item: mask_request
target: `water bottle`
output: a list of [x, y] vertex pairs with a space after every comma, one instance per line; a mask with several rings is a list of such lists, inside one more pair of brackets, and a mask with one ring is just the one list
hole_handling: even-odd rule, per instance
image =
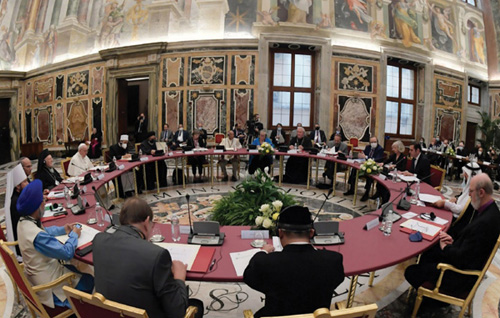
[[104, 222], [104, 217], [102, 208], [101, 208], [99, 203], [96, 203], [95, 210], [96, 217], [97, 221], [97, 226], [102, 227], [104, 227], [105, 223]]
[[176, 214], [175, 211], [172, 215], [171, 220], [171, 229], [172, 239], [175, 243], [176, 242], [180, 241], [180, 230], [179, 219]]
[[385, 221], [384, 230], [383, 232], [385, 236], [390, 236], [392, 231], [392, 226], [393, 222], [391, 218], [390, 220], [389, 218]]
[[415, 191], [417, 200], [419, 200], [420, 188], [420, 180], [417, 181], [417, 182]]
[[393, 180], [392, 178], [393, 183], [397, 183], [397, 175], [398, 177], [397, 172], [397, 168], [395, 168], [393, 172]]
[[117, 161], [115, 156], [113, 156], [113, 162], [116, 166], [116, 161]]
[[64, 191], [63, 189], [65, 199], [66, 201], [66, 207], [68, 208], [70, 208], [74, 205], [71, 202], [71, 197], [70, 199], [69, 191], [67, 187], [64, 187]]

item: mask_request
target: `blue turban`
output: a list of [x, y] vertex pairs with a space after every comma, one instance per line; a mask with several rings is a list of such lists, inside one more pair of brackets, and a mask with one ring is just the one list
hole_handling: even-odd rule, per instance
[[21, 216], [25, 216], [33, 214], [40, 206], [43, 201], [43, 187], [42, 183], [39, 179], [35, 179], [35, 180], [27, 185], [22, 191], [17, 201], [16, 207], [18, 212]]

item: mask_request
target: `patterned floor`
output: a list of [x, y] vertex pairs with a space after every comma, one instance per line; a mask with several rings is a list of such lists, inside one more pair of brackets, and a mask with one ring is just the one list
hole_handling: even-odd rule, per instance
[[[410, 260], [404, 263], [377, 272], [373, 287], [368, 286], [368, 274], [359, 278], [355, 301], [355, 305], [376, 302], [380, 308], [376, 317], [409, 317], [413, 308], [414, 296], [407, 302], [408, 285], [403, 276], [404, 269], [415, 260]], [[160, 194], [143, 194], [143, 198], [147, 200], [152, 207], [157, 221], [168, 222], [170, 213], [175, 211], [181, 214], [181, 223], [187, 223], [187, 207], [184, 194], [189, 193], [192, 197], [190, 208], [194, 218], [203, 219], [213, 200], [232, 190], [233, 182], [216, 182], [213, 187], [206, 183], [189, 185], [185, 190], [179, 187], [170, 187]], [[190, 297], [202, 299], [205, 306], [205, 317], [243, 317], [243, 309], [258, 310], [262, 305], [263, 295], [242, 284], [192, 282], [188, 282], [190, 289]], [[500, 254], [499, 252], [473, 302], [472, 317], [481, 318], [499, 317], [500, 283]], [[377, 205], [372, 201], [352, 207], [351, 199], [344, 199], [340, 193], [343, 189], [341, 182], [337, 188], [337, 196], [330, 199], [324, 207], [324, 217], [330, 219], [345, 220], [372, 211]], [[6, 295], [5, 300], [0, 297], [0, 313], [4, 312], [4, 317], [29, 317], [23, 303], [18, 304], [14, 299], [12, 286], [3, 269], [0, 273], [0, 295]], [[325, 191], [312, 187], [307, 191], [305, 187], [284, 185], [284, 190], [293, 194], [313, 211], [318, 209], [324, 198]], [[418, 317], [457, 317], [458, 307], [437, 308], [427, 306], [420, 309]], [[332, 303], [345, 300], [350, 281], [347, 277], [336, 290]], [[449, 197], [460, 191], [460, 183], [446, 181], [443, 194]], [[5, 173], [15, 164], [7, 164], [0, 168], [0, 196], [5, 190]], [[0, 197], [0, 206], [3, 206], [4, 197]], [[500, 199], [500, 193], [495, 192], [496, 199]], [[174, 167], [169, 162], [168, 167]], [[245, 176], [242, 169], [241, 176]]]

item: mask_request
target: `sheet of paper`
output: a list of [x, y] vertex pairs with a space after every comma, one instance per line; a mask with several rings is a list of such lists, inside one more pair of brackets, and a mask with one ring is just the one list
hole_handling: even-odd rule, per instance
[[48, 195], [48, 199], [63, 198], [64, 198], [64, 193], [61, 191], [56, 191], [58, 192], [51, 191]]
[[234, 266], [237, 276], [243, 276], [244, 271], [248, 265], [252, 257], [257, 253], [262, 251], [261, 249], [255, 248], [256, 249], [252, 249], [240, 252], [236, 252], [230, 253], [230, 256]]
[[416, 219], [409, 219], [401, 224], [400, 226], [403, 227], [408, 228], [412, 230], [422, 232], [420, 233], [426, 234], [432, 237], [436, 235], [441, 229], [441, 227], [435, 226], [428, 223], [425, 223], [420, 221]]
[[434, 203], [442, 199], [441, 197], [437, 195], [434, 195], [421, 193], [419, 195], [419, 199], [424, 202], [430, 203]]
[[410, 219], [418, 215], [419, 214], [410, 211], [406, 213], [401, 215], [402, 217], [406, 219]]
[[99, 166], [95, 166], [89, 169], [91, 171], [102, 170], [100, 171], [105, 170], [109, 168], [109, 165], [97, 165]]
[[84, 177], [70, 177], [62, 181], [62, 183], [76, 183], [78, 181], [82, 182], [84, 179]]
[[[82, 224], [82, 229], [81, 234], [78, 240], [78, 243], [77, 248], [89, 243], [93, 240], [96, 234], [100, 233], [100, 231], [86, 225]], [[55, 237], [62, 243], [65, 244], [68, 238], [69, 238], [67, 234], [63, 235]]]
[[154, 243], [163, 248], [168, 250], [171, 256], [172, 260], [177, 260], [183, 263], [187, 264], [187, 271], [191, 270], [191, 268], [195, 260], [201, 245], [191, 244], [165, 243]]
[[275, 249], [276, 252], [280, 252], [284, 249], [283, 248], [281, 244], [280, 238], [277, 236], [273, 236], [272, 239], [273, 245]]
[[400, 174], [398, 174], [398, 176], [401, 180], [405, 182], [409, 182], [418, 181], [419, 179], [417, 177], [413, 176], [407, 176]]
[[448, 223], [448, 220], [435, 216], [437, 217], [433, 220], [429, 220], [432, 222], [436, 223], [440, 225], [444, 225], [444, 224]]

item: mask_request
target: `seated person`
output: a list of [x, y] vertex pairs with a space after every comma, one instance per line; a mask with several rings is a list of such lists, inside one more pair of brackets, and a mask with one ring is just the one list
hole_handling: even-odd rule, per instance
[[169, 126], [166, 122], [163, 127], [163, 129], [160, 135], [160, 142], [164, 142], [169, 146], [171, 146], [171, 144], [173, 137], [173, 133], [169, 130]]
[[[293, 138], [297, 136], [297, 133], [298, 129], [294, 129], [294, 131], [293, 129], [290, 135], [290, 138]], [[297, 128], [300, 127], [302, 127], [302, 123], [297, 123]]]
[[491, 160], [491, 159], [487, 152], [485, 152], [483, 147], [479, 147], [477, 153], [477, 160], [481, 162], [485, 162], [483, 161], [490, 162]]
[[88, 146], [82, 142], [78, 147], [78, 152], [72, 157], [68, 167], [67, 175], [72, 176], [79, 176], [83, 173], [87, 172], [90, 169], [94, 167], [92, 163], [87, 155], [88, 151]]
[[[327, 148], [331, 149], [332, 147], [336, 153], [342, 153], [346, 155], [347, 156], [349, 151], [346, 143], [341, 141], [341, 136], [340, 134], [336, 134], [333, 139], [327, 142]], [[323, 177], [327, 177], [332, 180], [333, 180], [333, 176], [335, 163], [331, 161], [326, 161], [325, 166], [325, 172], [323, 173]], [[336, 170], [341, 172], [341, 169]]]
[[173, 261], [168, 250], [148, 242], [153, 228], [153, 214], [149, 205], [142, 199], [135, 197], [126, 200], [120, 212], [120, 227], [112, 234], [103, 232], [96, 235], [93, 241], [93, 257], [95, 272], [95, 291], [100, 293], [107, 299], [136, 307], [145, 309], [149, 317], [184, 317], [188, 305], [198, 306], [198, 312], [195, 317], [203, 317], [203, 304], [200, 300], [188, 299], [188, 292], [185, 283], [187, 266], [179, 261]]
[[[28, 185], [28, 181], [24, 170], [20, 162], [7, 176], [11, 178], [11, 182], [10, 183], [11, 187], [7, 187], [6, 194], [7, 195], [11, 194], [10, 201], [10, 219], [8, 213], [5, 214], [6, 219], [5, 220], [7, 228], [7, 238], [11, 241], [18, 241], [17, 229], [17, 225], [19, 221], [20, 215], [17, 209], [17, 202], [20, 195], [23, 189]], [[18, 245], [16, 245], [16, 253], [19, 260], [21, 257], [21, 253]]]
[[335, 136], [336, 135], [340, 135], [342, 140], [341, 131], [341, 130], [340, 126], [337, 126], [334, 133], [332, 133], [329, 140], [332, 141], [330, 140], [334, 140]]
[[[358, 154], [358, 158], [363, 159], [372, 159], [378, 163], [382, 162], [384, 157], [384, 151], [381, 145], [378, 144], [378, 138], [373, 135], [370, 139], [370, 144], [366, 146], [364, 150]], [[356, 178], [356, 172], [351, 169], [349, 180], [350, 189], [343, 195], [353, 195], [354, 193]], [[361, 201], [367, 201], [369, 198], [369, 191], [373, 181], [369, 176], [366, 180], [365, 189], [365, 193], [361, 199]]]
[[[144, 155], [153, 155], [157, 151], [156, 144], [156, 139], [155, 132], [151, 131], [145, 135], [145, 140], [141, 141], [140, 148]], [[147, 190], [151, 190], [155, 188], [156, 176], [156, 171], [155, 162], [145, 163], [146, 169]], [[166, 179], [167, 168], [165, 160], [156, 161], [158, 166], [159, 186], [162, 187], [167, 187], [167, 177]]]
[[[111, 146], [108, 153], [109, 159], [113, 160], [114, 159], [118, 160], [123, 159], [128, 159], [132, 156], [128, 151], [128, 146], [129, 136], [125, 134], [120, 136], [120, 141], [116, 144]], [[118, 184], [119, 196], [123, 198], [126, 197], [132, 196], [134, 191], [134, 178], [133, 171], [129, 171], [120, 175], [117, 179], [118, 179]], [[142, 187], [143, 189], [143, 177], [142, 170], [137, 171], [137, 179], [138, 193]], [[119, 163], [116, 164], [119, 165]]]
[[235, 123], [233, 131], [236, 138], [238, 138], [242, 146], [245, 145], [246, 137], [246, 135], [244, 129], [242, 129], [239, 123]]
[[[459, 156], [466, 157], [470, 154], [469, 153], [468, 149], [465, 148], [465, 144], [464, 141], [460, 141], [458, 146], [456, 150], [456, 155]], [[459, 159], [455, 159], [454, 162], [456, 177], [456, 179], [459, 179], [462, 171], [462, 167], [466, 164], [463, 160]]]
[[[236, 177], [239, 173], [238, 169], [239, 159], [239, 155], [224, 155], [219, 162], [222, 172], [224, 176], [222, 181], [228, 181], [228, 177], [226, 165], [231, 162], [233, 170], [233, 175], [231, 179], [233, 181], [237, 181]], [[234, 131], [230, 130], [227, 135], [228, 137], [223, 139], [220, 144], [226, 148], [224, 149], [232, 149], [235, 151], [242, 148], [241, 143], [240, 145], [239, 139], [235, 138]]]
[[309, 137], [313, 143], [314, 146], [320, 148], [324, 145], [324, 144], [327, 141], [325, 132], [322, 130], [320, 130], [320, 126], [317, 122], [315, 125], [314, 131], [310, 132]]
[[90, 142], [89, 157], [93, 159], [95, 159], [99, 158], [102, 154], [101, 150], [102, 140], [102, 133], [99, 131], [94, 127], [91, 136]]
[[[45, 207], [42, 184], [41, 180], [35, 180], [26, 186], [19, 197], [16, 205], [20, 218], [17, 228], [19, 243], [27, 279], [34, 285], [46, 284], [70, 272], [75, 272], [78, 276], [72, 281], [76, 289], [91, 293], [94, 286], [94, 280], [91, 275], [79, 273], [73, 265], [64, 266], [60, 261], [68, 261], [73, 258], [81, 231], [74, 223], [63, 226], [52, 226], [44, 228], [41, 224], [41, 220]], [[37, 293], [42, 303], [50, 308], [59, 307], [71, 307], [62, 289], [63, 284], [59, 284], [54, 288], [42, 291]], [[57, 240], [56, 236], [68, 234], [68, 240], [63, 244]]]
[[43, 185], [44, 192], [46, 193], [50, 190], [58, 185], [63, 179], [58, 172], [54, 167], [53, 163], [53, 159], [48, 150], [49, 149], [44, 149], [40, 154], [38, 160], [38, 165], [36, 173], [35, 178], [41, 180]]
[[272, 142], [276, 147], [277, 148], [280, 146], [285, 145], [285, 133], [282, 127], [282, 123], [278, 123], [276, 129], [272, 131], [270, 138]]
[[454, 219], [458, 218], [461, 212], [466, 206], [470, 197], [469, 192], [470, 186], [470, 182], [472, 177], [482, 172], [480, 166], [474, 162], [470, 162], [462, 168], [464, 179], [461, 188], [463, 189], [461, 194], [457, 198], [453, 198], [448, 200], [440, 200], [434, 203], [433, 205], [438, 208], [443, 208], [452, 212]]
[[[206, 159], [204, 155], [200, 155], [198, 156], [189, 156], [187, 159], [188, 164], [191, 165], [193, 174], [193, 179], [195, 183], [202, 182], [201, 178], [203, 170], [203, 164], [207, 163]], [[188, 138], [187, 145], [188, 147], [199, 148], [205, 148], [206, 144], [205, 140], [201, 136], [201, 132], [198, 130], [194, 130], [192, 138]], [[198, 178], [196, 172], [198, 169]]]
[[[453, 224], [447, 232], [439, 232], [439, 244], [434, 245], [431, 249], [422, 254], [419, 264], [411, 265], [405, 270], [405, 278], [416, 289], [426, 282], [436, 283], [440, 272], [437, 268], [437, 263], [448, 263], [459, 269], [476, 270], [481, 270], [492, 251], [500, 233], [500, 212], [492, 196], [493, 190], [493, 185], [487, 174], [481, 173], [471, 179], [469, 193], [471, 197], [471, 206], [475, 211], [469, 219], [465, 220], [467, 224], [457, 230]], [[458, 295], [470, 291], [477, 277], [463, 275], [446, 270], [441, 285], [441, 291]]]
[[[285, 170], [285, 174], [283, 177], [283, 181], [287, 183], [294, 183], [299, 184], [307, 182], [308, 172], [308, 158], [302, 157], [290, 156], [286, 164]], [[312, 147], [312, 143], [310, 138], [306, 136], [305, 131], [303, 127], [297, 127], [297, 136], [291, 139], [289, 147], [290, 150], [296, 149], [300, 151], [307, 149]]]
[[427, 148], [425, 141], [425, 138], [421, 137], [420, 140], [420, 142], [419, 142], [421, 146], [422, 150], [424, 148]]
[[[266, 166], [269, 171], [271, 164], [272, 166], [273, 160], [272, 155], [251, 155], [249, 161], [249, 175], [253, 175], [257, 169], [265, 171]], [[270, 145], [274, 147], [273, 143], [271, 141], [267, 136], [266, 130], [261, 130], [259, 133], [259, 138], [254, 139], [252, 145], [260, 146], [262, 143], [266, 142], [270, 144]]]
[[200, 137], [198, 138], [202, 139], [205, 145], [207, 144], [207, 140], [208, 136], [207, 130], [203, 128], [203, 123], [200, 121], [198, 121], [197, 127], [198, 127], [197, 129], [200, 133]]
[[419, 143], [410, 145], [409, 155], [413, 158], [412, 163], [410, 169], [407, 171], [403, 171], [402, 174], [406, 176], [415, 176], [422, 181], [426, 182], [426, 183], [430, 184], [430, 178], [431, 174], [430, 165], [429, 159], [421, 151], [421, 147]]
[[275, 253], [273, 245], [266, 245], [262, 248], [263, 252], [259, 252], [253, 256], [245, 270], [243, 278], [245, 283], [250, 287], [265, 294], [265, 306], [255, 313], [254, 317], [290, 315], [310, 313], [321, 307], [330, 308], [332, 297], [336, 287], [342, 283], [344, 279], [343, 256], [337, 252], [314, 248], [310, 243], [310, 239], [314, 234], [311, 215], [307, 207], [295, 206], [289, 206], [282, 211], [277, 224], [278, 232], [283, 251]]
[[[391, 149], [393, 153], [382, 163], [378, 164], [381, 166], [388, 165], [388, 171], [396, 169], [398, 171], [402, 171], [406, 170], [407, 162], [406, 154], [404, 156], [405, 146], [399, 139], [392, 144]], [[377, 191], [370, 199], [374, 200], [381, 196], [382, 200], [382, 204], [388, 202], [390, 197], [390, 192], [383, 186], [379, 183], [377, 183]]]
[[178, 129], [175, 133], [172, 139], [171, 146], [172, 149], [174, 150], [187, 144], [187, 142], [189, 138], [190, 137], [188, 132], [183, 129], [183, 125], [179, 123]]

